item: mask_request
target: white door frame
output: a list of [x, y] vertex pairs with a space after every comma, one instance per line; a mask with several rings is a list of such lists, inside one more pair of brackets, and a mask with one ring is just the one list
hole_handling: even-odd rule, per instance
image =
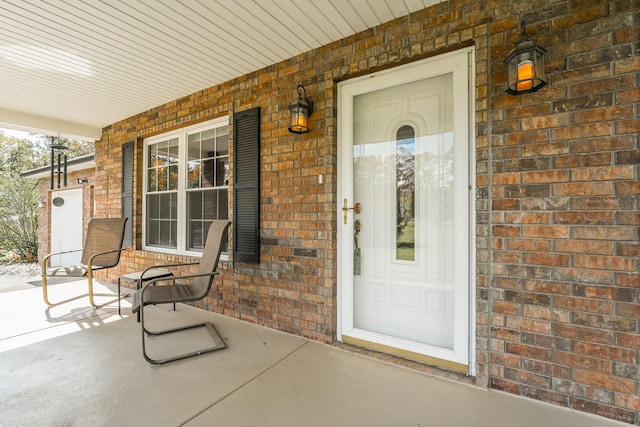
[[[353, 150], [353, 97], [379, 89], [453, 72], [454, 76], [454, 99], [470, 107], [462, 116], [467, 123], [454, 122], [457, 132], [462, 131], [468, 143], [467, 162], [469, 166], [468, 181], [469, 230], [467, 243], [469, 260], [467, 273], [469, 286], [465, 310], [467, 315], [462, 321], [467, 329], [466, 337], [454, 344], [457, 351], [449, 351], [445, 349], [431, 348], [433, 357], [454, 362], [468, 366], [468, 374], [475, 375], [475, 259], [474, 240], [472, 232], [475, 228], [474, 197], [475, 160], [473, 138], [474, 120], [474, 48], [470, 47], [357, 78], [338, 85], [338, 150], [337, 227], [338, 275], [337, 314], [338, 318], [337, 339], [343, 342], [343, 334], [366, 340], [376, 339], [373, 333], [354, 330], [352, 309], [353, 305], [353, 264], [346, 261], [353, 255], [353, 210], [348, 211], [349, 219], [345, 225], [343, 221], [342, 207], [343, 200], [347, 199], [349, 206], [353, 206], [353, 158], [349, 155], [342, 155], [343, 150]], [[422, 350], [403, 340], [390, 340], [386, 336], [386, 341], [392, 345], [410, 352], [420, 353]]]

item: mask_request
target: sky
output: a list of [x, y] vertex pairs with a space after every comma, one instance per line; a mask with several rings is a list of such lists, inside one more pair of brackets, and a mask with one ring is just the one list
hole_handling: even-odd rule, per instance
[[26, 131], [16, 130], [17, 129], [4, 128], [0, 127], [0, 132], [9, 137], [12, 137], [20, 139], [27, 139], [33, 142], [42, 142], [43, 138], [43, 135], [38, 135], [30, 133]]
[[7, 136], [19, 138], [28, 138], [30, 134], [29, 133], [29, 132], [5, 128], [0, 128], [0, 132], [4, 133]]

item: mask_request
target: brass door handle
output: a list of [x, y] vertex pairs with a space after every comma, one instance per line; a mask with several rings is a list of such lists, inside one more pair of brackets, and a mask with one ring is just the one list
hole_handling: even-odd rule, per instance
[[342, 207], [344, 224], [347, 224], [347, 216], [348, 210], [354, 210], [354, 213], [359, 214], [362, 210], [361, 203], [355, 203], [353, 207], [349, 208], [348, 206], [347, 208], [347, 200], [346, 197], [343, 201], [343, 209]]

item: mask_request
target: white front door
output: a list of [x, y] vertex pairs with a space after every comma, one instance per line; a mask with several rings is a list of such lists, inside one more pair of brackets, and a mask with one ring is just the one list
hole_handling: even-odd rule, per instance
[[470, 149], [469, 94], [469, 67], [472, 50], [463, 50], [339, 84], [339, 213], [338, 236], [339, 260], [339, 339], [373, 348], [398, 349], [412, 355], [423, 355], [433, 363], [467, 372], [469, 363], [470, 276], [469, 243], [470, 208], [469, 153]]
[[[50, 235], [51, 253], [69, 251], [82, 249], [83, 241], [83, 204], [82, 189], [52, 191], [51, 195], [51, 231]], [[73, 252], [73, 253], [51, 256], [51, 266], [68, 266], [80, 263], [82, 252]]]

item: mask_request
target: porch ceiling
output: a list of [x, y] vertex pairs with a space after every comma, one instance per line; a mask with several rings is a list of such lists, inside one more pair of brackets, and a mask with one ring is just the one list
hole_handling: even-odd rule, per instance
[[53, 2], [38, 0], [3, 0], [0, 4], [0, 126], [85, 139], [99, 139], [103, 127], [159, 105], [243, 75], [440, 2], [441, 0], [168, 0], [120, 0]]

